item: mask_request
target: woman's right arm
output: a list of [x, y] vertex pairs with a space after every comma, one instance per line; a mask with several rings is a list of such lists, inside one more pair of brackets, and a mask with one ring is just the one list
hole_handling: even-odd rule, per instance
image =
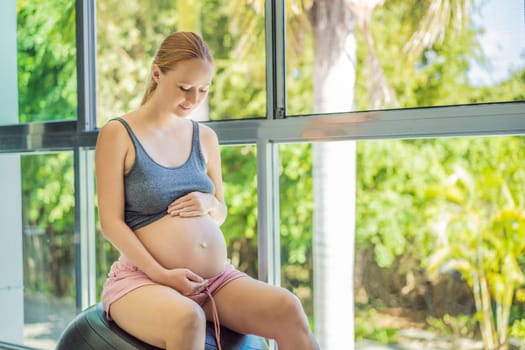
[[128, 138], [119, 122], [109, 122], [100, 130], [96, 146], [95, 157], [96, 180], [100, 221], [102, 233], [113, 245], [122, 254], [129, 258], [137, 267], [153, 279], [161, 277], [163, 268], [150, 254], [124, 220], [124, 203], [125, 199], [124, 190], [124, 164], [128, 148]]
[[184, 294], [190, 293], [195, 289], [199, 289], [201, 283], [204, 283], [200, 277], [185, 269], [167, 270], [157, 262], [134, 233], [125, 222], [124, 217], [125, 196], [124, 184], [125, 161], [128, 150], [129, 138], [123, 126], [116, 122], [109, 122], [100, 130], [95, 151], [95, 162], [97, 190], [100, 222], [103, 235], [111, 242], [113, 246], [129, 259], [141, 270], [153, 280], [159, 283], [171, 286]]

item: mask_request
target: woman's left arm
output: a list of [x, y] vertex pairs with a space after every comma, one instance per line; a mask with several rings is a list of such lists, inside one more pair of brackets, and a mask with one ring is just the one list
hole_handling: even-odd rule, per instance
[[212, 200], [213, 203], [209, 212], [209, 215], [213, 217], [218, 224], [222, 226], [227, 216], [227, 208], [224, 197], [223, 188], [222, 171], [220, 149], [218, 138], [214, 130], [205, 125], [200, 125], [201, 137], [201, 144], [207, 163], [207, 173], [214, 185], [215, 189], [215, 194]]

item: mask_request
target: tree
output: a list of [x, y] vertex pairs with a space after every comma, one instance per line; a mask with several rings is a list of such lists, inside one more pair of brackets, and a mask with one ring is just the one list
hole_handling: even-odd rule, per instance
[[18, 35], [17, 35], [19, 94], [19, 118], [21, 123], [38, 121], [67, 120], [76, 118], [76, 78], [75, 27], [75, 7], [73, 1], [59, 0], [54, 2], [18, 0], [17, 11]]
[[[469, 143], [469, 153], [473, 155], [466, 158], [467, 164], [456, 163], [443, 183], [431, 190], [437, 201], [444, 204], [434, 209], [440, 221], [436, 226], [443, 229], [437, 233], [439, 240], [438, 249], [430, 260], [428, 268], [431, 273], [435, 274], [456, 270], [460, 272], [472, 289], [484, 345], [487, 350], [497, 349], [504, 350], [508, 349], [509, 323], [510, 312], [515, 292], [525, 281], [525, 277], [520, 267], [520, 259], [525, 252], [525, 203], [524, 190], [525, 172], [521, 165], [520, 159], [525, 156], [523, 139], [517, 138], [483, 140]], [[496, 159], [487, 161], [484, 152], [490, 148], [498, 155]]]

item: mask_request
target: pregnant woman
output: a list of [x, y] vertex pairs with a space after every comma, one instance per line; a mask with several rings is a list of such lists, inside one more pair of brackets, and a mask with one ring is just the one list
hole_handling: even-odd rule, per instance
[[151, 76], [140, 108], [108, 122], [100, 131], [96, 149], [95, 160], [100, 220], [103, 234], [120, 252], [120, 257], [112, 266], [102, 292], [102, 300], [108, 317], [129, 333], [149, 344], [170, 350], [204, 350], [206, 320], [214, 320], [219, 345], [218, 323], [238, 332], [254, 334], [276, 340], [280, 350], [318, 349], [299, 300], [286, 289], [266, 284], [238, 271], [229, 263], [225, 241], [219, 226], [225, 221], [227, 211], [223, 195], [220, 153], [217, 136], [212, 129], [185, 118], [207, 97], [213, 74], [213, 59], [208, 47], [196, 33], [178, 31], [168, 36], [159, 47], [151, 68]]

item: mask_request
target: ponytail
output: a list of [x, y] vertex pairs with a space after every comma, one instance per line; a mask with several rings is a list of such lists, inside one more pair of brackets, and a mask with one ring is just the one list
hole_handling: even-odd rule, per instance
[[146, 90], [143, 97], [141, 102], [141, 106], [145, 104], [151, 97], [157, 86], [157, 82], [152, 78], [154, 77], [150, 77], [150, 79], [146, 87]]

